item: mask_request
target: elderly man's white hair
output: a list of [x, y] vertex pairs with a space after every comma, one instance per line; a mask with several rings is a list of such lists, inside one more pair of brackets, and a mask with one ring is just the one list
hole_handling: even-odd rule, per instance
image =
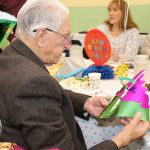
[[43, 28], [48, 28], [52, 30], [57, 31], [60, 27], [62, 23], [65, 16], [69, 14], [69, 10], [58, 0], [27, 0], [25, 4], [23, 6], [18, 13], [17, 20], [18, 18], [17, 24], [16, 35], [18, 38], [19, 34], [24, 34], [31, 35], [33, 38], [34, 34], [33, 31], [34, 29]]

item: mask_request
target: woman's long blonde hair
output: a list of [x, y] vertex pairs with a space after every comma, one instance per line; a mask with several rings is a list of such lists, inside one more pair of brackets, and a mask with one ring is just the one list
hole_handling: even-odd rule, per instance
[[[128, 14], [127, 19], [126, 29], [137, 28], [138, 30], [138, 28], [137, 24], [133, 21], [131, 14], [130, 9], [128, 9], [128, 13], [127, 13], [128, 3], [127, 5], [126, 1], [122, 0], [112, 0], [108, 5], [108, 9], [110, 9], [114, 3], [117, 4], [118, 8], [120, 9], [122, 13], [122, 17], [119, 24], [120, 24], [120, 28], [123, 30], [124, 30], [125, 18], [125, 14], [127, 14]], [[110, 20], [105, 20], [107, 21], [103, 21], [108, 25], [109, 25], [111, 31], [112, 25], [111, 23], [110, 25]]]

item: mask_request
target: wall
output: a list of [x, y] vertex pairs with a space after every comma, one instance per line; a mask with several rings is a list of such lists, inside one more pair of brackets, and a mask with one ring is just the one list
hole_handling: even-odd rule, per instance
[[[61, 0], [63, 3], [69, 7], [71, 19], [72, 32], [87, 31], [87, 30], [100, 24], [105, 20], [107, 19], [107, 5], [110, 0]], [[150, 0], [130, 0], [130, 6], [131, 12], [134, 20], [138, 25], [141, 33], [142, 32], [150, 32]]]
[[[94, 6], [105, 6], [111, 1], [109, 0], [59, 0], [62, 1], [66, 6], [71, 7], [86, 7], [91, 6], [89, 7]], [[132, 5], [150, 4], [150, 0], [126, 0], [126, 2], [128, 2]]]

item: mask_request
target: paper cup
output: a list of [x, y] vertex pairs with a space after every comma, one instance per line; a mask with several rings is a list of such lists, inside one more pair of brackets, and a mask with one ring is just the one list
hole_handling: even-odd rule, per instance
[[141, 70], [145, 70], [147, 66], [148, 62], [148, 58], [150, 58], [146, 55], [138, 55], [135, 57], [134, 64], [134, 70], [135, 74], [139, 73]]
[[99, 90], [100, 86], [101, 73], [92, 72], [94, 73], [90, 73], [88, 74], [89, 80], [89, 85], [92, 91], [93, 90]]
[[148, 61], [149, 57], [148, 55], [136, 55], [135, 58], [135, 62], [136, 60], [141, 61]]

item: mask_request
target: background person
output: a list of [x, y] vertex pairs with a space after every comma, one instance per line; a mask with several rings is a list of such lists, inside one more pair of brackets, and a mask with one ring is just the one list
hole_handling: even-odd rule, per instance
[[[134, 57], [138, 52], [139, 48], [139, 34], [138, 27], [131, 17], [130, 9], [127, 8], [129, 7], [127, 4], [124, 0], [112, 0], [108, 5], [108, 11], [109, 19], [105, 21], [104, 22], [103, 24], [97, 27], [97, 29], [101, 30], [108, 38], [110, 42], [112, 50], [112, 60], [117, 61], [118, 61], [120, 57], [119, 54], [127, 54]], [[130, 59], [132, 59], [131, 57]]]

